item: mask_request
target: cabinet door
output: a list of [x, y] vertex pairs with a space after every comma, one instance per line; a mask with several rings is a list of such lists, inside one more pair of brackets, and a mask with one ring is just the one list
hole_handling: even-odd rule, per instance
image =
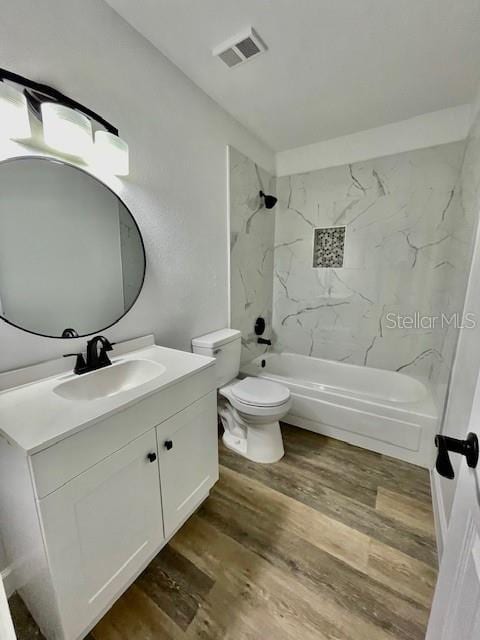
[[209, 490], [218, 479], [217, 407], [216, 400], [216, 393], [212, 392], [162, 424], [157, 429], [165, 536], [169, 538], [208, 494]]
[[76, 638], [103, 613], [156, 552], [164, 539], [155, 429], [152, 429], [41, 500], [39, 504], [50, 567], [66, 639]]

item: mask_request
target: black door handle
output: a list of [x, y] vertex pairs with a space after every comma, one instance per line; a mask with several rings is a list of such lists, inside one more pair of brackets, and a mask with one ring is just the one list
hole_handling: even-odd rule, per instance
[[152, 463], [156, 461], [157, 457], [156, 453], [154, 452], [152, 452], [147, 454], [147, 459]]
[[170, 450], [173, 448], [173, 444], [172, 440], [166, 440], [164, 443], [164, 445], [165, 449]]
[[466, 440], [461, 440], [441, 435], [435, 436], [435, 444], [438, 449], [438, 453], [436, 463], [436, 469], [439, 474], [449, 479], [453, 479], [455, 475], [449, 456], [449, 451], [460, 454], [466, 457], [467, 465], [472, 468], [476, 468], [479, 457], [479, 446], [477, 436], [473, 433], [468, 433]]

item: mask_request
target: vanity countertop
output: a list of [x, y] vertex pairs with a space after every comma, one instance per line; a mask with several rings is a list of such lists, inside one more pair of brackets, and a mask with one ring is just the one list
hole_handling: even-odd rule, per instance
[[[71, 371], [58, 373], [0, 391], [0, 434], [30, 455], [34, 454], [77, 432], [186, 378], [214, 365], [215, 359], [151, 344], [142, 348], [115, 355], [113, 350], [112, 367], [130, 361], [147, 361], [159, 364], [161, 374], [146, 382], [114, 394], [95, 398], [87, 401], [62, 397], [55, 390], [61, 383], [97, 375], [98, 370], [78, 376]], [[106, 371], [109, 367], [98, 371]]]

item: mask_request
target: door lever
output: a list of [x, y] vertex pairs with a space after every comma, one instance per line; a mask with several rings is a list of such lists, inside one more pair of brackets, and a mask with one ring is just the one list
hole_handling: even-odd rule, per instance
[[449, 455], [449, 451], [460, 454], [466, 457], [467, 465], [472, 468], [476, 468], [479, 457], [479, 448], [478, 439], [475, 434], [470, 432], [465, 440], [457, 439], [441, 435], [436, 435], [435, 440], [435, 444], [438, 449], [438, 453], [436, 463], [436, 470], [440, 475], [452, 480], [455, 476]]

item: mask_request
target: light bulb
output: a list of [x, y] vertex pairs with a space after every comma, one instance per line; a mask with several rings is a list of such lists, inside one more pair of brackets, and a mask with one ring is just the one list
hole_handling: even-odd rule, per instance
[[107, 131], [99, 130], [95, 132], [95, 159], [105, 170], [114, 175], [121, 176], [125, 176], [129, 174], [129, 153], [128, 144], [123, 140], [117, 136]]
[[0, 82], [0, 135], [5, 138], [15, 140], [21, 140], [31, 138], [31, 130], [28, 112], [27, 102], [24, 94], [20, 91], [4, 82]]
[[90, 156], [92, 148], [92, 127], [89, 118], [75, 110], [60, 104], [55, 103], [43, 102], [41, 108], [44, 140], [47, 145], [53, 149], [61, 153], [85, 159]]

